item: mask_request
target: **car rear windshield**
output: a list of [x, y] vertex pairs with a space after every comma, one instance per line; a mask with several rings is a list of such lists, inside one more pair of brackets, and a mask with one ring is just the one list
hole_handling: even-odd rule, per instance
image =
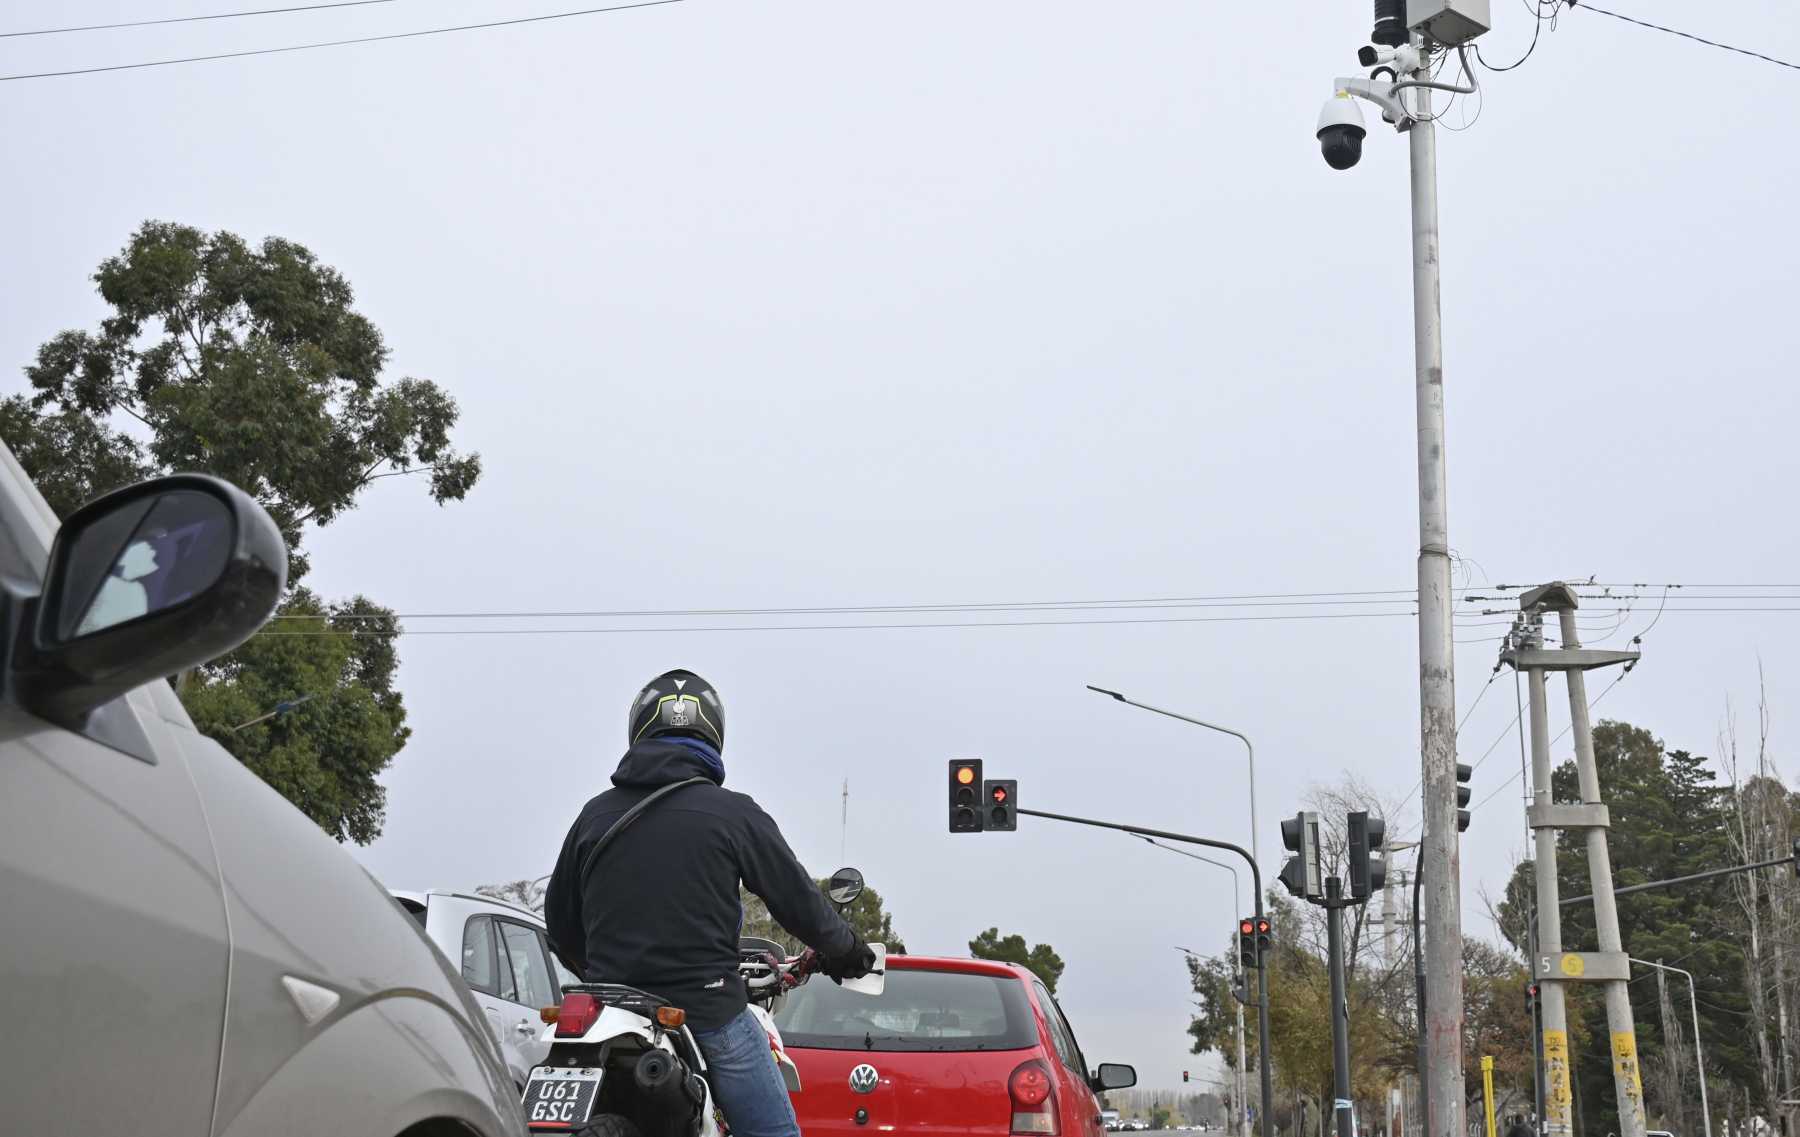
[[878, 997], [853, 992], [819, 977], [791, 992], [775, 1019], [785, 1044], [790, 1047], [863, 1051], [968, 1051], [1024, 1049], [1038, 1045], [1037, 1031], [1023, 984], [1014, 978], [960, 972], [892, 969], [886, 972], [884, 993]]

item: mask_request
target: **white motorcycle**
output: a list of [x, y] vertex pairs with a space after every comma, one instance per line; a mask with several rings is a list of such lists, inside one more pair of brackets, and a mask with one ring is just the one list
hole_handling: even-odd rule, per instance
[[[586, 1137], [724, 1137], [727, 1131], [707, 1083], [705, 1059], [685, 1022], [685, 1011], [654, 994], [617, 984], [584, 984], [566, 988], [561, 1006], [543, 1011], [547, 1025], [543, 1040], [552, 1044], [544, 1064], [532, 1069], [522, 1103], [531, 1132], [579, 1133]], [[771, 1056], [791, 1094], [802, 1090], [797, 1067], [787, 1055], [772, 1016], [786, 992], [807, 981], [819, 964], [813, 952], [785, 959], [780, 945], [766, 939], [741, 940], [739, 972], [747, 986], [750, 1012], [769, 1037]], [[864, 881], [859, 871], [847, 867], [833, 875], [826, 891], [841, 912], [863, 892]], [[884, 987], [885, 945], [875, 944], [876, 967], [865, 977], [842, 982], [846, 989], [879, 997]]]

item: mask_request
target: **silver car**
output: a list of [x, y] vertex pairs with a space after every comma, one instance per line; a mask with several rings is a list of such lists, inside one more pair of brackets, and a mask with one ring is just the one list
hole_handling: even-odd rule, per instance
[[286, 550], [271, 519], [254, 501], [216, 478], [163, 478], [107, 496], [59, 524], [9, 452], [0, 447], [0, 766], [0, 1128], [9, 1133], [131, 1133], [138, 1137], [316, 1135], [500, 1137], [525, 1133], [517, 1096], [480, 1011], [456, 974], [385, 891], [338, 844], [193, 726], [165, 678], [221, 654], [248, 637], [271, 613], [285, 584]]
[[482, 1008], [521, 1096], [532, 1068], [543, 1063], [551, 1047], [544, 1040], [543, 1008], [560, 1005], [563, 987], [581, 982], [558, 962], [549, 947], [543, 921], [531, 911], [489, 897], [441, 890], [413, 891], [394, 890], [393, 895], [459, 971]]

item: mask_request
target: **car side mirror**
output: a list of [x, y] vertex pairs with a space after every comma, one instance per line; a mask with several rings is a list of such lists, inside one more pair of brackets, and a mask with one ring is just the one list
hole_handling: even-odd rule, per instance
[[834, 872], [827, 885], [827, 894], [832, 903], [841, 910], [847, 908], [861, 896], [865, 888], [865, 881], [860, 871], [852, 867], [845, 867]]
[[240, 645], [271, 616], [286, 584], [287, 550], [279, 529], [259, 504], [226, 481], [202, 475], [177, 475], [147, 481], [104, 496], [70, 515], [56, 534], [41, 594], [14, 640], [11, 682], [22, 705], [54, 722], [80, 722], [89, 711], [138, 686], [206, 662]]
[[1137, 1084], [1137, 1076], [1133, 1067], [1129, 1065], [1113, 1063], [1102, 1063], [1091, 1080], [1091, 1086], [1097, 1092], [1103, 1092], [1129, 1088]]

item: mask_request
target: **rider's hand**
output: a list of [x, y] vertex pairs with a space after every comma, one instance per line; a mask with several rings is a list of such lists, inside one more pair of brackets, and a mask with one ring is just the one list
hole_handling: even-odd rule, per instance
[[876, 960], [874, 951], [858, 936], [854, 940], [851, 950], [843, 955], [825, 960], [823, 971], [836, 982], [866, 976], [874, 968]]

